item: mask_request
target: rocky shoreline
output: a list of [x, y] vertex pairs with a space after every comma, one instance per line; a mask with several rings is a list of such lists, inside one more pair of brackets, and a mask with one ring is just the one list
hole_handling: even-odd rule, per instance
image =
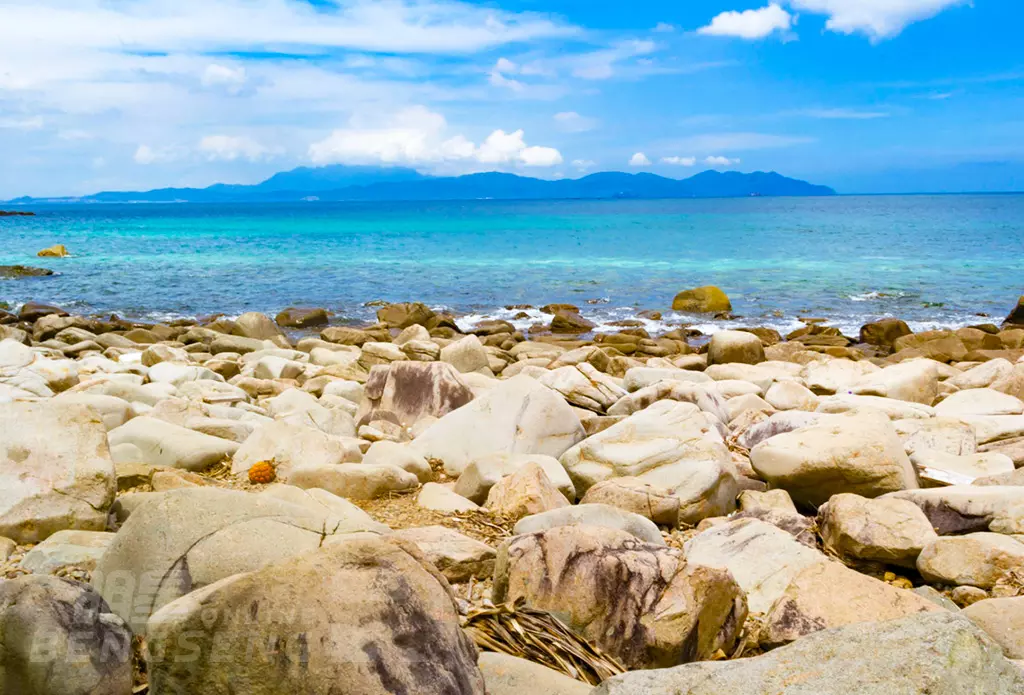
[[[758, 325], [706, 335], [685, 324], [652, 336], [638, 319], [601, 334], [571, 304], [540, 307], [544, 319], [524, 330], [500, 319], [468, 326], [419, 302], [382, 305], [374, 325], [340, 326], [320, 307], [157, 324], [78, 315], [35, 301], [0, 311], [0, 692], [64, 695], [195, 694], [332, 693], [652, 695], [1018, 694], [1024, 692], [1024, 296], [1003, 323], [915, 334], [898, 318], [868, 323], [853, 337], [810, 317], [788, 336]], [[718, 287], [681, 291], [670, 308], [694, 314], [727, 316], [732, 304]]]

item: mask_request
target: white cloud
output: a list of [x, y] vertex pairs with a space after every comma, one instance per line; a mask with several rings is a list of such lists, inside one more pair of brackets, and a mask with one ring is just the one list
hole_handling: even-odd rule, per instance
[[812, 118], [838, 120], [871, 120], [890, 117], [890, 113], [882, 111], [863, 111], [854, 109], [842, 108], [831, 108], [829, 109], [811, 109], [800, 112], [801, 114]]
[[754, 10], [724, 12], [713, 18], [710, 24], [699, 29], [698, 33], [705, 35], [737, 37], [747, 39], [758, 39], [766, 37], [777, 31], [785, 32], [791, 28], [793, 21], [792, 16], [777, 4], [773, 3], [763, 8]]
[[663, 157], [660, 161], [664, 164], [691, 167], [696, 164], [696, 157], [690, 157], [670, 156], [668, 157]]
[[574, 111], [555, 113], [554, 119], [558, 127], [563, 131], [576, 133], [589, 131], [597, 128], [597, 121], [591, 118], [585, 117]]
[[514, 62], [505, 58], [500, 58], [491, 70], [489, 74], [489, 81], [493, 86], [507, 88], [517, 92], [523, 92], [526, 86], [518, 80], [508, 77], [507, 75], [519, 72], [519, 66]]
[[572, 161], [572, 166], [581, 171], [585, 171], [590, 169], [596, 166], [596, 162], [590, 160], [578, 159]]
[[154, 148], [148, 145], [140, 145], [137, 149], [133, 158], [136, 163], [143, 165], [172, 162], [181, 159], [185, 153], [182, 148], [174, 147]]
[[633, 155], [629, 161], [629, 165], [633, 167], [646, 167], [652, 165], [650, 160], [643, 152], [638, 152]]
[[704, 163], [713, 167], [726, 167], [740, 164], [741, 160], [737, 158], [730, 158], [723, 156], [709, 156], [704, 159]]
[[424, 107], [420, 106], [404, 110], [393, 116], [384, 127], [368, 127], [358, 122], [353, 123], [351, 127], [337, 130], [325, 139], [310, 146], [309, 157], [316, 164], [346, 163], [351, 164], [397, 164], [415, 166], [427, 166], [454, 163], [467, 165], [545, 167], [561, 164], [563, 160], [560, 151], [549, 147], [527, 146], [522, 129], [511, 132], [496, 129], [478, 146], [461, 134], [449, 136], [447, 122], [443, 116]]
[[659, 33], [671, 33], [675, 31], [676, 27], [669, 23], [663, 22], [659, 22], [653, 29], [654, 32]]
[[209, 64], [202, 75], [201, 82], [204, 87], [211, 88], [221, 88], [231, 94], [239, 94], [247, 82], [247, 74], [245, 68], [240, 66], [235, 67], [218, 64]]
[[814, 142], [814, 138], [803, 136], [793, 136], [746, 132], [734, 132], [732, 133], [716, 133], [695, 135], [674, 143], [675, 148], [686, 150], [695, 150], [703, 152], [716, 151], [739, 151], [782, 148], [800, 144]]
[[795, 9], [817, 14], [829, 15], [825, 28], [835, 32], [847, 34], [861, 32], [876, 40], [897, 36], [908, 24], [930, 18], [953, 6], [969, 4], [969, 0], [789, 0], [790, 5]]
[[257, 161], [271, 154], [267, 148], [250, 138], [243, 136], [212, 135], [201, 138], [198, 149], [209, 161], [234, 161], [240, 159], [245, 159], [251, 161]]
[[41, 116], [26, 118], [0, 118], [0, 129], [7, 129], [25, 131], [41, 130], [45, 125], [44, 120]]
[[575, 56], [570, 59], [572, 76], [587, 80], [602, 80], [612, 78], [615, 74], [617, 65], [630, 59], [649, 55], [657, 49], [657, 43], [647, 40], [630, 40], [617, 43], [610, 48]]

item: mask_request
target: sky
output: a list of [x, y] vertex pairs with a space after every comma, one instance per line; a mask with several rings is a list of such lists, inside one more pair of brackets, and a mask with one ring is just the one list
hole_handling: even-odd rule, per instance
[[259, 181], [280, 170], [332, 164], [407, 166], [437, 176], [499, 170], [546, 178], [575, 177], [602, 170], [645, 171], [681, 179], [704, 170], [772, 171], [832, 186], [842, 193], [1024, 190], [1024, 55], [1020, 38], [1024, 6], [1019, 0], [650, 0], [628, 3], [603, 0], [127, 0], [0, 0], [0, 199]]

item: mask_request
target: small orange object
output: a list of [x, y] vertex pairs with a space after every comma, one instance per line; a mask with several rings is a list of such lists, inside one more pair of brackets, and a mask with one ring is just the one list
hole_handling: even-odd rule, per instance
[[251, 484], [268, 484], [273, 482], [276, 478], [276, 469], [274, 461], [271, 460], [267, 461], [261, 461], [254, 464], [248, 471], [248, 477]]

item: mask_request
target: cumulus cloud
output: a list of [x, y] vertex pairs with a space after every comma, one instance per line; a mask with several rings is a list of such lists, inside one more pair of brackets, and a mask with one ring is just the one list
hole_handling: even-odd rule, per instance
[[244, 136], [211, 135], [202, 138], [198, 147], [199, 152], [211, 161], [233, 161], [241, 159], [252, 161], [257, 161], [271, 154], [270, 150], [254, 140]]
[[591, 118], [585, 117], [574, 111], [555, 113], [554, 119], [558, 127], [565, 132], [584, 132], [592, 130], [597, 127], [597, 121]]
[[650, 160], [643, 152], [638, 152], [633, 155], [629, 161], [629, 165], [633, 167], [646, 167], [652, 165]]
[[183, 157], [185, 153], [183, 149], [178, 147], [161, 147], [155, 148], [144, 144], [137, 147], [133, 158], [136, 163], [142, 165], [147, 165], [177, 161]]
[[660, 161], [664, 164], [688, 167], [693, 167], [696, 163], [696, 157], [667, 156], [669, 157], [663, 157]]
[[766, 37], [777, 31], [785, 32], [791, 28], [793, 21], [792, 16], [778, 4], [773, 3], [765, 7], [754, 10], [724, 12], [713, 18], [710, 24], [698, 29], [698, 33], [705, 35], [737, 37], [747, 39], [758, 39]]
[[395, 114], [384, 127], [368, 127], [357, 122], [350, 127], [336, 130], [325, 139], [310, 146], [309, 157], [316, 164], [397, 164], [415, 166], [425, 166], [453, 163], [499, 166], [551, 167], [563, 163], [562, 154], [555, 148], [526, 145], [523, 129], [510, 132], [495, 129], [479, 146], [461, 134], [449, 135], [446, 119], [440, 114], [418, 105]]
[[723, 156], [709, 156], [704, 159], [704, 163], [713, 167], [726, 167], [740, 164], [741, 160], [737, 158], [730, 158]]
[[934, 17], [946, 9], [963, 4], [969, 4], [969, 0], [789, 0], [789, 4], [795, 9], [812, 13], [827, 15], [826, 28], [835, 32], [847, 34], [858, 32], [863, 33], [876, 40], [897, 36], [909, 24]]
[[207, 88], [220, 88], [232, 94], [238, 94], [244, 88], [247, 81], [247, 74], [245, 68], [240, 66], [229, 66], [215, 63], [207, 66], [201, 78], [202, 85]]

